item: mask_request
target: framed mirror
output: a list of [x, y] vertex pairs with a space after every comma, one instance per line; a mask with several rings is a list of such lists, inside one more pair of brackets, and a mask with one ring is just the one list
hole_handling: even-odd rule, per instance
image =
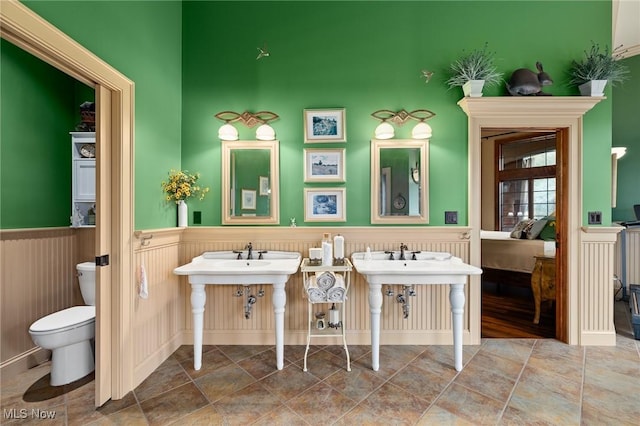
[[279, 224], [279, 141], [255, 141], [222, 141], [222, 225], [246, 225]]
[[399, 140], [384, 140], [372, 139], [371, 144], [371, 223], [376, 224], [428, 224], [428, 140], [417, 140], [413, 139]]

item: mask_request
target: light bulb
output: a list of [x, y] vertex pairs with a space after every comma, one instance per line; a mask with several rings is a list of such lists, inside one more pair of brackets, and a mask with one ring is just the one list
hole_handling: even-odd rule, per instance
[[259, 140], [268, 141], [275, 140], [275, 130], [269, 125], [265, 123], [258, 127], [256, 131], [256, 138]]
[[420, 122], [413, 128], [412, 133], [412, 138], [415, 139], [429, 139], [432, 135], [432, 130], [430, 126], [428, 124], [424, 122]]
[[238, 140], [238, 132], [236, 128], [232, 125], [228, 123], [226, 123], [220, 127], [218, 134], [219, 139], [223, 140], [232, 141]]
[[394, 137], [394, 129], [392, 125], [386, 122], [383, 122], [375, 128], [375, 135], [377, 139], [390, 139]]

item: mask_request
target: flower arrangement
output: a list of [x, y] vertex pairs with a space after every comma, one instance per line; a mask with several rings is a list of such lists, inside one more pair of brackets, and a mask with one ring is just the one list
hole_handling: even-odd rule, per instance
[[191, 174], [187, 171], [177, 171], [172, 169], [169, 174], [169, 179], [161, 183], [163, 190], [166, 194], [166, 201], [173, 201], [177, 204], [181, 201], [189, 198], [198, 196], [201, 201], [207, 192], [209, 192], [209, 187], [203, 188], [197, 185], [197, 181], [200, 177], [200, 173]]
[[498, 72], [494, 64], [494, 57], [495, 53], [488, 51], [488, 43], [485, 43], [483, 50], [476, 49], [467, 54], [450, 65], [452, 76], [445, 82], [451, 87], [462, 86], [469, 81], [474, 80], [485, 80], [485, 86], [493, 85], [500, 82], [503, 74]]
[[629, 73], [628, 68], [619, 61], [619, 56], [609, 51], [609, 47], [605, 46], [604, 51], [600, 51], [600, 45], [592, 41], [591, 47], [589, 51], [585, 51], [585, 57], [579, 62], [574, 60], [572, 63], [570, 83], [580, 85], [593, 80], [607, 80], [613, 85], [616, 83], [620, 83], [627, 79]]

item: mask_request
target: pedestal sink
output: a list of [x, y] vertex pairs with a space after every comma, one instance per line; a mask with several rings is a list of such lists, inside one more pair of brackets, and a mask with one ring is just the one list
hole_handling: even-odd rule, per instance
[[272, 251], [260, 253], [256, 250], [253, 254], [254, 259], [247, 259], [249, 253], [245, 250], [241, 252], [233, 251], [224, 251], [206, 252], [197, 257], [193, 258], [191, 262], [174, 269], [174, 274], [187, 276], [191, 287], [191, 302], [193, 318], [194, 336], [194, 370], [200, 370], [202, 361], [203, 320], [206, 300], [205, 285], [232, 285], [271, 284], [273, 288], [273, 304], [275, 320], [276, 346], [276, 361], [277, 369], [281, 370], [284, 365], [284, 315], [286, 300], [285, 285], [291, 274], [297, 272], [301, 261], [301, 254], [296, 252]]
[[420, 285], [427, 284], [450, 284], [449, 296], [451, 305], [453, 333], [455, 370], [462, 371], [462, 334], [464, 306], [465, 302], [464, 287], [469, 275], [477, 275], [482, 273], [481, 269], [464, 263], [460, 258], [455, 257], [448, 253], [438, 252], [424, 252], [416, 253], [408, 252], [404, 255], [408, 260], [398, 260], [403, 257], [401, 252], [360, 252], [352, 254], [352, 262], [357, 272], [364, 276], [369, 286], [369, 299], [371, 322], [372, 367], [375, 372], [379, 370], [379, 352], [380, 318], [383, 298], [382, 291], [382, 284]]

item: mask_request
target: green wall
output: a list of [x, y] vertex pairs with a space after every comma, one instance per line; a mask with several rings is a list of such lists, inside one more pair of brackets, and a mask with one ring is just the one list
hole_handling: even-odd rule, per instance
[[637, 117], [640, 113], [640, 55], [633, 56], [622, 61], [630, 70], [631, 78], [623, 83], [613, 88], [613, 146], [627, 147], [627, 153], [618, 163], [618, 180], [617, 207], [613, 209], [612, 217], [614, 221], [626, 221], [635, 219], [633, 204], [640, 204], [640, 121]]
[[0, 58], [2, 65], [0, 76], [2, 123], [0, 127], [0, 180], [1, 184], [0, 199], [0, 229], [66, 226], [70, 225], [71, 203], [71, 138], [69, 134], [77, 123], [76, 118], [79, 114], [75, 101], [75, 80], [6, 41], [0, 40]]
[[[430, 225], [442, 225], [447, 210], [458, 210], [461, 225], [467, 223], [467, 118], [456, 104], [462, 91], [445, 86], [448, 65], [465, 50], [482, 47], [486, 41], [496, 53], [498, 68], [507, 75], [519, 67], [532, 68], [538, 59], [556, 82], [547, 91], [557, 96], [578, 95], [577, 88], [568, 85], [570, 61], [579, 58], [592, 41], [610, 44], [611, 1], [499, 2], [392, 1], [366, 2], [212, 2], [28, 1], [24, 3], [135, 82], [135, 228], [140, 229], [171, 227], [176, 223], [176, 206], [164, 202], [160, 184], [172, 167], [202, 172], [202, 185], [212, 187], [204, 201], [190, 200], [190, 211], [201, 210], [203, 225], [220, 225], [220, 144], [216, 132], [222, 123], [212, 116], [222, 110], [245, 111], [272, 110], [281, 116], [272, 124], [280, 141], [281, 167], [281, 224], [286, 225], [292, 216], [303, 226], [303, 188], [323, 186], [303, 183], [303, 148], [345, 146], [347, 178], [347, 187], [347, 225], [369, 225], [369, 143], [377, 122], [369, 115], [377, 109], [430, 109], [438, 115], [429, 121], [435, 132], [430, 144]], [[608, 87], [607, 98], [585, 116], [584, 221], [588, 210], [603, 210], [603, 224], [610, 222], [609, 149], [611, 145], [612, 93]], [[346, 107], [347, 142], [343, 144], [303, 144], [303, 108]], [[239, 126], [241, 139], [252, 139], [255, 130]], [[257, 61], [257, 48], [266, 45], [271, 56]], [[411, 124], [396, 130], [397, 138], [409, 137]], [[503, 87], [487, 89], [485, 96], [504, 96]], [[422, 68], [436, 73], [429, 83], [420, 78]], [[70, 204], [54, 196], [51, 204], [59, 200], [61, 212]], [[3, 106], [3, 123], [8, 113]], [[3, 174], [2, 189], [7, 185]]]
[[[193, 208], [202, 210], [203, 225], [220, 225], [220, 143], [216, 133], [222, 123], [212, 115], [227, 109], [235, 112], [269, 110], [281, 116], [272, 124], [281, 143], [281, 225], [287, 225], [290, 217], [296, 217], [298, 225], [322, 226], [322, 223], [303, 223], [303, 188], [322, 185], [303, 184], [303, 148], [345, 146], [347, 179], [345, 185], [347, 193], [347, 225], [362, 226], [370, 225], [370, 140], [377, 122], [369, 114], [380, 109], [430, 109], [438, 115], [429, 121], [434, 133], [430, 143], [430, 225], [444, 225], [444, 211], [458, 210], [460, 224], [467, 224], [467, 117], [456, 104], [461, 96], [460, 88], [449, 90], [445, 83], [449, 64], [466, 49], [481, 48], [486, 41], [496, 53], [498, 68], [508, 76], [519, 67], [533, 68], [538, 59], [556, 82], [546, 90], [556, 96], [579, 95], [576, 87], [568, 85], [571, 60], [580, 58], [592, 40], [610, 44], [611, 3], [607, 1], [563, 2], [470, 2], [398, 1], [390, 2], [185, 2], [183, 6], [183, 131], [182, 166], [202, 173], [203, 184], [212, 188], [211, 197]], [[609, 197], [611, 100], [603, 101], [585, 118], [585, 183], [584, 212], [597, 209], [604, 212], [603, 223], [610, 221]], [[343, 144], [303, 144], [303, 108], [346, 107], [347, 142]], [[253, 139], [255, 130], [238, 125], [241, 139]], [[266, 46], [271, 56], [256, 61], [257, 48]], [[396, 138], [409, 137], [411, 123], [396, 131]], [[505, 95], [503, 86], [486, 90], [485, 96]], [[429, 84], [421, 78], [421, 69], [435, 71]], [[580, 8], [580, 20], [575, 19], [576, 8]]]
[[165, 202], [161, 186], [162, 180], [167, 178], [170, 169], [181, 169], [181, 142], [182, 78], [181, 70], [182, 44], [182, 6], [180, 1], [91, 1], [23, 1], [27, 6], [115, 68], [135, 83], [135, 227], [142, 229], [175, 226], [177, 213], [175, 204]]

